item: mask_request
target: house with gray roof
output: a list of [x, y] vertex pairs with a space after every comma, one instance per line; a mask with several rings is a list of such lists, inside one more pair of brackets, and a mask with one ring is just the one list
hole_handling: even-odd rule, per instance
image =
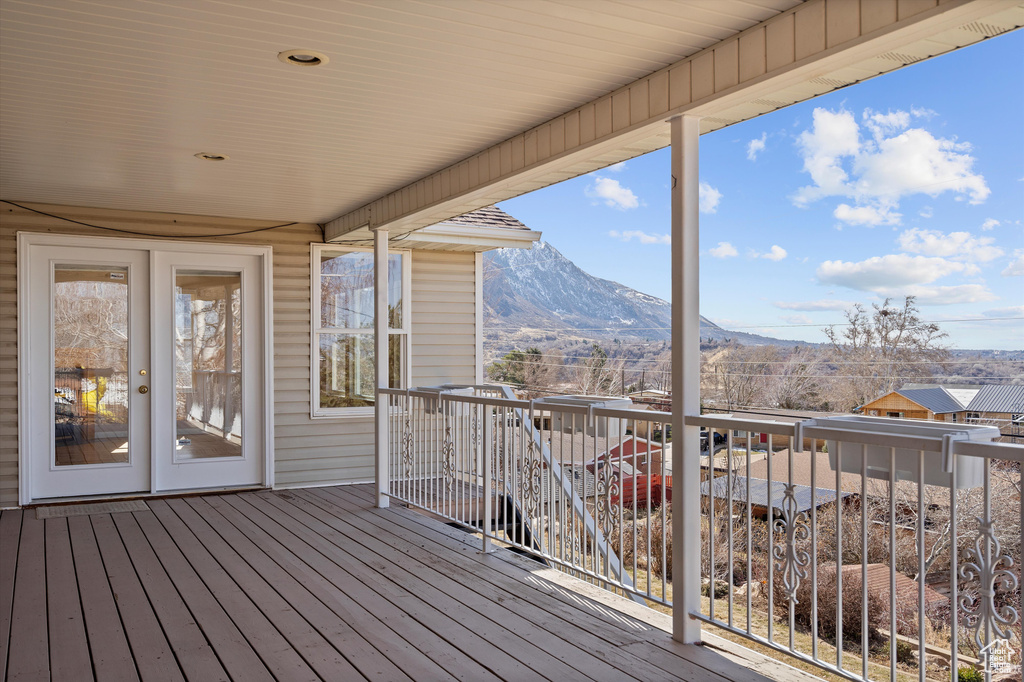
[[933, 420], [963, 423], [977, 423], [998, 426], [1004, 437], [1015, 441], [1024, 440], [1024, 385], [961, 385], [909, 384], [898, 390], [890, 392], [858, 408], [857, 412], [870, 416], [883, 416], [900, 418]]

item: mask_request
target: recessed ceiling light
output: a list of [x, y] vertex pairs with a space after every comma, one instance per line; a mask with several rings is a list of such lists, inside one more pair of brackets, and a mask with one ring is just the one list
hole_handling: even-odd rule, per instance
[[317, 66], [329, 62], [329, 57], [324, 53], [312, 50], [300, 49], [279, 52], [278, 59], [286, 63], [301, 66]]
[[223, 154], [201, 152], [194, 155], [194, 156], [202, 160], [213, 161], [222, 161], [230, 159], [227, 155]]

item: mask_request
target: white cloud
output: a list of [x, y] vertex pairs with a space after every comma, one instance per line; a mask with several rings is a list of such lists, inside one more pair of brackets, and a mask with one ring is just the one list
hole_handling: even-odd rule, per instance
[[996, 227], [1000, 225], [1000, 221], [992, 218], [987, 219], [981, 226], [982, 231], [989, 231]]
[[843, 157], [858, 155], [860, 150], [859, 128], [852, 114], [846, 111], [832, 112], [822, 108], [816, 108], [813, 113], [813, 130], [802, 132], [797, 141], [804, 158], [804, 170], [809, 173], [815, 185], [799, 189], [793, 200], [799, 205], [805, 205], [819, 198], [832, 195], [845, 195], [848, 177], [840, 162]]
[[717, 258], [723, 258], [734, 257], [738, 255], [738, 252], [732, 244], [728, 242], [719, 242], [717, 246], [709, 249], [709, 254]]
[[624, 161], [612, 165], [602, 170], [609, 172], [613, 172], [617, 173], [623, 171], [626, 167], [626, 162]]
[[786, 258], [788, 254], [786, 250], [777, 245], [773, 245], [767, 253], [761, 255], [760, 257], [777, 262]]
[[975, 303], [993, 300], [999, 298], [981, 284], [967, 284], [965, 285], [929, 287], [919, 286], [913, 286], [901, 291], [898, 295], [911, 295], [915, 296], [919, 305], [946, 305]]
[[620, 231], [613, 230], [608, 233], [610, 237], [621, 239], [622, 241], [627, 242], [636, 239], [642, 244], [671, 244], [671, 234], [650, 234], [637, 230]]
[[891, 206], [884, 205], [874, 206], [860, 206], [852, 207], [848, 204], [842, 203], [837, 206], [833, 214], [836, 218], [848, 224], [855, 225], [868, 225], [872, 226], [883, 225], [900, 225], [902, 215], [893, 211]]
[[1005, 254], [1001, 248], [992, 245], [994, 239], [990, 237], [977, 237], [967, 232], [953, 232], [948, 234], [933, 230], [925, 230], [918, 228], [912, 228], [901, 233], [898, 238], [899, 247], [906, 252], [972, 262], [988, 262]]
[[[813, 184], [799, 188], [792, 198], [797, 207], [828, 197], [842, 197], [852, 200], [853, 205], [842, 203], [835, 209], [835, 216], [844, 222], [863, 225], [899, 224], [901, 216], [897, 211], [902, 197], [920, 193], [934, 197], [948, 191], [973, 204], [983, 203], [991, 193], [983, 177], [973, 172], [974, 159], [969, 145], [952, 139], [937, 138], [921, 127], [910, 127], [913, 119], [932, 114], [925, 110], [878, 112], [864, 110], [861, 127], [853, 114], [845, 110], [833, 111], [818, 107], [814, 111], [812, 129], [804, 131], [798, 138], [798, 145], [804, 161], [804, 171], [810, 175]], [[862, 139], [862, 127], [867, 136]]]
[[929, 218], [933, 217], [933, 208], [930, 206], [924, 206], [919, 212], [919, 216], [923, 218]]
[[587, 197], [603, 201], [607, 206], [621, 210], [633, 209], [639, 207], [639, 199], [631, 190], [621, 185], [618, 180], [597, 176], [592, 184], [587, 186], [584, 192]]
[[715, 188], [704, 182], [699, 182], [699, 211], [705, 213], [715, 213], [718, 205], [723, 195]]
[[812, 318], [806, 315], [791, 315], [789, 316], [783, 316], [782, 318], [786, 323], [794, 325], [807, 325], [813, 322]]
[[860, 262], [825, 261], [816, 269], [820, 282], [845, 286], [852, 289], [881, 293], [894, 287], [928, 284], [948, 274], [964, 272], [969, 266], [941, 258], [914, 256], [903, 254], [892, 254], [884, 256], [876, 256]]
[[896, 134], [910, 126], [911, 114], [903, 111], [888, 112], [884, 114], [872, 111], [869, 107], [863, 112], [862, 117], [865, 126], [872, 134], [875, 140], [880, 141], [888, 135]]
[[946, 275], [957, 273], [971, 275], [979, 272], [976, 265], [954, 261], [937, 257], [913, 256], [905, 254], [889, 254], [859, 262], [825, 261], [817, 270], [818, 279], [823, 283], [835, 284], [888, 297], [916, 296], [920, 305], [943, 305], [980, 302], [998, 298], [982, 284], [971, 284], [948, 286], [925, 286]]
[[755, 161], [759, 153], [765, 149], [766, 143], [767, 133], [763, 132], [760, 138], [750, 140], [747, 149], [747, 158], [751, 161]]
[[1004, 276], [1024, 276], [1024, 249], [1018, 249], [1014, 251], [1013, 256], [1009, 264], [1001, 273]]
[[823, 300], [796, 302], [775, 302], [774, 305], [780, 309], [811, 312], [820, 311], [845, 311], [853, 306], [855, 302], [830, 299], [823, 299]]
[[982, 315], [988, 318], [1020, 318], [1024, 317], [1024, 306], [1013, 306], [1009, 307], [987, 310], [982, 312]]

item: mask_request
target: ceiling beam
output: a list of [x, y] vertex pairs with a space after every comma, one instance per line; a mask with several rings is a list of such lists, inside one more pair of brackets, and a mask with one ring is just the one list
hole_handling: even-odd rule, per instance
[[360, 228], [387, 229], [398, 235], [669, 145], [668, 119], [683, 113], [700, 117], [703, 134], [1020, 27], [1024, 22], [1024, 7], [1019, 0], [810, 0], [654, 73], [383, 196], [326, 224], [328, 241]]

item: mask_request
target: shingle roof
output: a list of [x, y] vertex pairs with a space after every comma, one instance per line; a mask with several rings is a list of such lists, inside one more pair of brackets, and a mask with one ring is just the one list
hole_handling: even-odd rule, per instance
[[491, 206], [472, 211], [442, 222], [477, 227], [485, 227], [524, 230], [530, 230], [526, 225], [495, 206]]
[[[752, 505], [768, 507], [769, 480], [750, 478], [750, 501]], [[798, 512], [812, 509], [811, 488], [803, 485], [793, 485]], [[747, 502], [747, 478], [743, 476], [732, 476], [732, 498], [734, 502], [743, 503]], [[729, 494], [729, 481], [727, 476], [719, 476], [712, 481], [714, 498], [727, 499]], [[786, 486], [782, 481], [776, 481], [771, 483], [771, 507], [781, 509]], [[816, 488], [814, 492], [814, 503], [818, 506], [836, 500], [835, 489]], [[706, 481], [701, 484], [701, 495], [708, 495], [709, 483]], [[852, 494], [848, 492], [842, 492], [842, 498]]]
[[968, 411], [981, 413], [985, 412], [994, 413], [1024, 413], [1024, 386], [987, 385], [982, 387], [966, 408]]
[[964, 406], [944, 388], [938, 386], [930, 388], [908, 389], [904, 388], [897, 391], [898, 394], [937, 414], [957, 412], [964, 410]]

